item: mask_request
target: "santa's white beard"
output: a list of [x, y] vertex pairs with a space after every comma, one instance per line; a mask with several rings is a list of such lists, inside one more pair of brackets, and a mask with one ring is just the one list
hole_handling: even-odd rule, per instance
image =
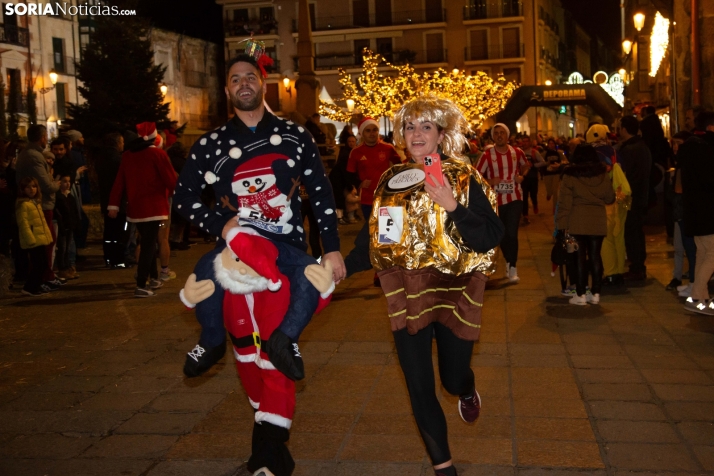
[[216, 280], [223, 289], [235, 294], [249, 294], [263, 291], [268, 289], [269, 280], [260, 276], [251, 276], [246, 274], [242, 274], [236, 270], [227, 269], [223, 266], [221, 253], [214, 259], [214, 268]]

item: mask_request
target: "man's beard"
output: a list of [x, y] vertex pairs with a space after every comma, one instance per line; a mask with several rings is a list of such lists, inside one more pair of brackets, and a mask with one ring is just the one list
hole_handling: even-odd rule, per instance
[[254, 111], [258, 109], [263, 102], [263, 91], [261, 87], [253, 96], [252, 98], [245, 100], [240, 99], [239, 94], [240, 90], [235, 93], [231, 95], [231, 101], [234, 108], [241, 111]]

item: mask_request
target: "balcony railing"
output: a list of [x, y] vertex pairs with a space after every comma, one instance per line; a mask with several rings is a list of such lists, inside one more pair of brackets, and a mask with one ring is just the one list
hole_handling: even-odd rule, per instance
[[521, 2], [505, 0], [499, 1], [477, 1], [470, 5], [465, 6], [463, 14], [465, 20], [470, 20], [511, 17], [523, 16], [523, 6]]
[[[376, 18], [372, 16], [362, 19], [351, 15], [347, 16], [341, 16], [317, 18], [312, 26], [312, 31], [324, 31], [346, 29], [364, 28], [378, 26], [398, 26], [414, 24], [439, 23], [446, 21], [446, 9], [432, 9], [426, 10], [396, 11], [392, 13], [391, 18]], [[293, 19], [293, 32], [298, 32], [298, 21]]]
[[61, 63], [55, 63], [55, 57], [53, 53], [50, 53], [47, 55], [49, 67], [55, 69], [56, 73], [65, 75], [72, 76], [76, 75], [76, 67], [74, 58], [65, 56], [62, 57]]
[[[413, 65], [439, 63], [447, 62], [447, 49], [429, 49], [427, 50], [402, 50], [391, 52], [382, 52], [381, 54], [387, 62], [397, 65], [409, 64]], [[331, 55], [320, 55], [315, 57], [315, 68], [318, 70], [326, 70], [340, 68], [355, 67], [359, 67], [363, 65], [362, 55], [356, 55], [353, 53], [336, 53]], [[297, 58], [295, 61], [295, 67], [297, 70]]]
[[543, 47], [541, 47], [541, 52], [540, 57], [544, 62], [553, 67], [557, 69], [561, 63], [558, 57], [547, 50]]
[[29, 44], [29, 32], [27, 28], [23, 28], [11, 25], [0, 25], [0, 43], [4, 43], [27, 47]]
[[466, 47], [464, 60], [468, 61], [491, 60], [497, 59], [520, 58], [525, 57], [525, 48], [524, 44], [501, 44], [497, 45], [493, 45], [476, 48]]
[[268, 19], [262, 20], [254, 19], [246, 22], [232, 21], [226, 21], [224, 26], [225, 32], [225, 36], [229, 37], [234, 36], [267, 35], [272, 34], [277, 34], [278, 28], [278, 22], [273, 19]]

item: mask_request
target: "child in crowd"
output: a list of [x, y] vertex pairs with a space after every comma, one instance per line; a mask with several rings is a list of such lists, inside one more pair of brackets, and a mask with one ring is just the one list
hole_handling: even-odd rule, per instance
[[58, 276], [65, 279], [77, 279], [79, 276], [70, 263], [70, 252], [74, 239], [74, 235], [80, 220], [77, 204], [75, 197], [70, 193], [72, 184], [70, 175], [66, 174], [60, 177], [60, 188], [59, 192], [56, 196], [55, 209], [54, 213], [58, 220], [57, 248], [56, 261], [57, 267], [59, 271]]
[[28, 277], [21, 293], [31, 296], [40, 296], [49, 292], [49, 288], [42, 284], [42, 278], [47, 265], [46, 246], [52, 243], [52, 236], [49, 228], [45, 220], [41, 205], [41, 192], [37, 180], [33, 177], [26, 177], [21, 180], [18, 187], [18, 198], [16, 202], [16, 217], [19, 230], [20, 245], [22, 249], [27, 251], [30, 261], [30, 268]]

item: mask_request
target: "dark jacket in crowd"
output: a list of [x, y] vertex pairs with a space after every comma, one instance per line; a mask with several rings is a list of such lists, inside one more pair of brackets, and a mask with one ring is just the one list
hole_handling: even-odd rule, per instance
[[557, 230], [566, 230], [573, 235], [582, 235], [603, 236], [607, 235], [607, 218], [605, 205], [615, 202], [615, 195], [611, 181], [603, 163], [599, 162], [595, 164], [579, 164], [566, 167], [561, 180], [556, 219]]
[[[105, 212], [109, 203], [110, 194], [116, 177], [118, 173], [121, 161], [121, 154], [115, 147], [103, 147], [97, 151], [95, 165], [97, 172], [100, 196], [101, 211]], [[125, 201], [123, 200], [120, 206], [120, 213], [125, 213]]]
[[359, 187], [359, 181], [355, 182], [354, 178], [355, 174], [351, 174], [347, 172], [347, 165], [350, 153], [354, 149], [350, 149], [347, 145], [342, 145], [340, 149], [337, 161], [329, 174], [329, 179], [331, 183], [335, 197], [336, 205], [338, 209], [345, 209], [345, 192], [350, 191], [355, 187]]
[[647, 209], [649, 201], [649, 184], [652, 165], [652, 158], [650, 152], [642, 138], [638, 136], [635, 136], [622, 143], [619, 150], [621, 161], [621, 166], [631, 187], [632, 193], [632, 209], [641, 211]]
[[77, 203], [75, 198], [72, 194], [64, 195], [61, 191], [56, 194], [55, 208], [53, 218], [58, 220], [58, 227], [61, 232], [74, 232], [77, 228], [80, 220]]
[[308, 120], [305, 125], [306, 129], [311, 133], [315, 140], [316, 144], [325, 144], [326, 140], [326, 136], [324, 132], [320, 128], [318, 125], [311, 120]]
[[702, 135], [693, 136], [680, 146], [677, 156], [681, 173], [682, 187], [684, 234], [692, 236], [702, 236], [714, 234], [714, 132], [707, 131]]
[[66, 176], [70, 176], [70, 183], [74, 184], [77, 178], [76, 176], [76, 172], [79, 166], [77, 165], [73, 156], [68, 153], [62, 158], [56, 158], [53, 166], [53, 170], [54, 176], [59, 176], [61, 177]]

